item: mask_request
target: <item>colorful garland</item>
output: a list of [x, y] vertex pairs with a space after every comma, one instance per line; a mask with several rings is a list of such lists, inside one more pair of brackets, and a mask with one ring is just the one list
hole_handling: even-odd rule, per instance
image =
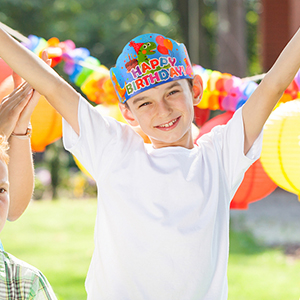
[[[116, 104], [118, 100], [113, 87], [109, 74], [109, 70], [104, 66], [100, 62], [97, 58], [90, 56], [89, 50], [85, 48], [76, 48], [74, 42], [70, 40], [61, 42], [56, 38], [52, 38], [47, 41], [44, 39], [30, 34], [27, 42], [23, 43], [26, 47], [35, 53], [40, 56], [43, 50], [47, 49], [49, 58], [52, 58], [52, 67], [63, 61], [64, 63], [64, 72], [69, 75], [70, 81], [81, 88], [82, 92], [86, 95], [89, 100], [96, 103]], [[234, 111], [244, 104], [258, 85], [255, 81], [239, 78], [230, 74], [206, 69], [198, 65], [193, 66], [195, 74], [199, 74], [203, 78], [204, 90], [202, 99], [198, 106], [199, 108], [204, 109], [230, 111]], [[293, 81], [287, 89], [280, 100], [280, 102], [286, 102], [298, 98], [300, 94], [300, 72], [298, 72]]]

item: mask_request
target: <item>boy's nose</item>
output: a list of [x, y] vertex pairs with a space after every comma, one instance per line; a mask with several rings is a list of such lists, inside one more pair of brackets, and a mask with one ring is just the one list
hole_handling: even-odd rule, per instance
[[172, 109], [168, 102], [164, 100], [163, 100], [158, 103], [158, 112], [160, 116], [166, 115], [167, 117], [172, 111]]

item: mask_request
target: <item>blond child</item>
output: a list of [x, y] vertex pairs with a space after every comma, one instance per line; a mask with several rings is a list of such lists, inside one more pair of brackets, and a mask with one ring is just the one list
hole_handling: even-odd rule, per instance
[[[0, 249], [0, 299], [19, 299], [52, 300], [57, 299], [52, 289], [44, 275], [39, 270], [28, 264], [18, 259], [12, 255]], [[7, 151], [9, 147], [4, 137], [0, 135], [0, 204], [1, 202], [0, 211], [0, 232], [2, 231], [8, 215], [9, 205], [9, 184], [8, 167], [7, 167], [9, 158]]]

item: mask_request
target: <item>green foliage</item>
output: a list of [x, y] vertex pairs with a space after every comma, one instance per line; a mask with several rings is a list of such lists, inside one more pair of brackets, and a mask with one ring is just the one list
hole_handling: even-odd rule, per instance
[[34, 200], [40, 200], [49, 197], [55, 200], [62, 196], [69, 198], [75, 197], [76, 198], [88, 198], [96, 196], [96, 185], [94, 180], [88, 177], [80, 171], [75, 162], [72, 155], [63, 148], [62, 138], [46, 147], [46, 151], [38, 156], [34, 154], [35, 168], [36, 172], [35, 179]]
[[247, 14], [246, 12], [247, 36], [247, 46], [248, 68], [248, 74], [251, 75], [261, 74], [262, 70], [259, 59], [260, 49], [260, 45], [258, 39], [259, 38], [258, 33], [259, 13], [260, 15], [261, 5], [260, 0], [248, 0], [246, 2], [246, 6]]
[[130, 0], [126, 1], [116, 0], [38, 0], [34, 1], [12, 0], [2, 0], [1, 5], [0, 20], [25, 35], [33, 34], [48, 39], [55, 36], [62, 40], [70, 39], [74, 41], [77, 47], [85, 47], [91, 51], [91, 55], [97, 57], [106, 67], [111, 67], [124, 46], [130, 39], [140, 34], [148, 32], [157, 32], [167, 35], [172, 38], [179, 38], [178, 29], [178, 14], [173, 8], [173, 1], [169, 0], [153, 0], [149, 1], [141, 0]]

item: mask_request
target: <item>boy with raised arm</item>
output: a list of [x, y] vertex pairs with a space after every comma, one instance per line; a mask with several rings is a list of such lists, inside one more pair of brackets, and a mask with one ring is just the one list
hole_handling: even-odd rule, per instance
[[0, 56], [50, 102], [64, 116], [64, 144], [83, 164], [98, 183], [98, 210], [95, 229], [95, 249], [86, 282], [88, 299], [149, 299], [154, 300], [227, 299], [227, 263], [228, 259], [229, 209], [230, 202], [248, 167], [259, 157], [262, 140], [261, 132], [264, 124], [281, 95], [293, 79], [300, 66], [300, 31], [296, 34], [262, 82], [243, 107], [237, 111], [227, 126], [219, 126], [193, 144], [191, 129], [193, 118], [193, 106], [199, 103], [203, 91], [201, 78], [194, 74], [184, 45], [157, 34], [146, 34], [133, 39], [126, 45], [115, 66], [111, 71], [111, 77], [120, 100], [121, 112], [131, 126], [138, 125], [150, 137], [152, 144], [148, 145], [127, 125], [121, 124], [111, 118], [102, 116], [50, 68], [34, 55], [1, 31], [0, 36]]

